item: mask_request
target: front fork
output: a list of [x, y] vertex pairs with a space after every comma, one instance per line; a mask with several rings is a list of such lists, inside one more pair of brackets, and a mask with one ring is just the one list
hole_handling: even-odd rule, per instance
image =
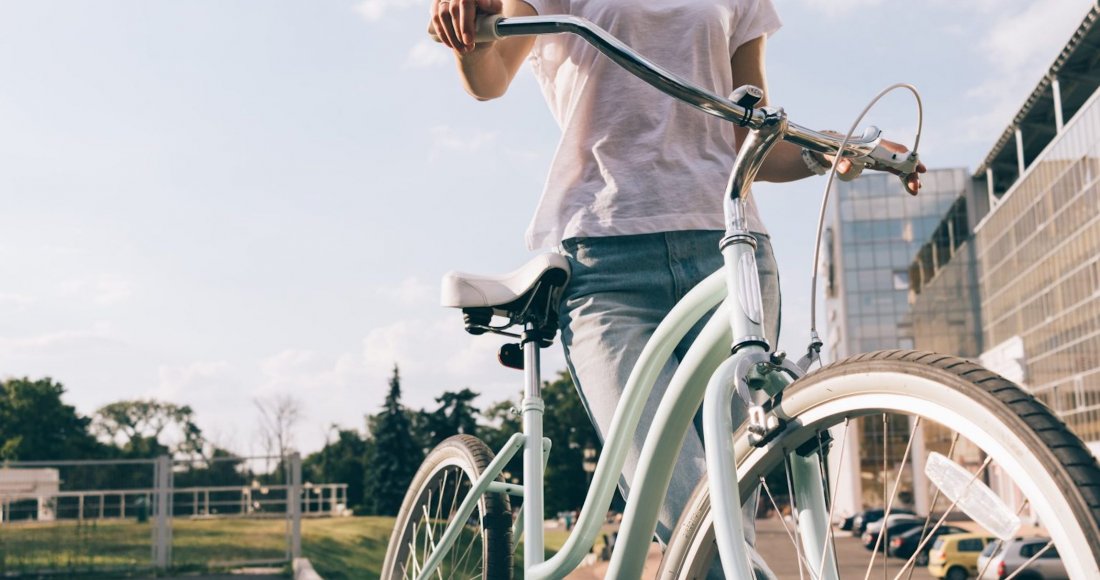
[[[764, 314], [759, 285], [759, 273], [755, 259], [756, 239], [748, 230], [743, 193], [755, 176], [770, 149], [778, 143], [787, 128], [786, 117], [782, 110], [767, 110], [767, 120], [760, 129], [751, 131], [741, 147], [729, 181], [725, 200], [727, 231], [721, 243], [730, 300], [736, 307], [730, 307], [730, 321], [733, 339], [730, 357], [716, 370], [707, 386], [703, 407], [703, 425], [710, 497], [716, 541], [726, 578], [755, 578], [747, 547], [732, 436], [736, 427], [746, 423], [749, 440], [754, 446], [765, 446], [785, 427], [771, 409], [757, 404], [749, 385], [752, 372], [769, 396], [776, 393], [766, 387], [760, 371], [784, 373], [795, 379], [804, 371], [778, 355], [770, 355], [763, 324]], [[827, 547], [829, 526], [823, 474], [818, 453], [812, 452], [803, 455], [790, 451], [791, 489], [801, 540], [799, 556], [810, 569], [812, 578], [838, 578], [834, 555]]]

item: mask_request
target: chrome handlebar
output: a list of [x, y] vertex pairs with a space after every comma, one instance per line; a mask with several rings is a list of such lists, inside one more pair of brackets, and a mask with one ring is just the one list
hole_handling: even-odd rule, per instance
[[[751, 129], [758, 129], [782, 113], [782, 109], [766, 107], [761, 108], [745, 107], [730, 99], [715, 95], [694, 85], [642, 56], [601, 28], [584, 18], [563, 15], [503, 18], [497, 14], [482, 18], [478, 25], [477, 41], [489, 41], [506, 37], [562, 33], [566, 32], [578, 35], [606, 56], [648, 84], [662, 92], [712, 115]], [[905, 173], [914, 172], [917, 162], [916, 155], [896, 155], [881, 147], [881, 131], [870, 126], [861, 136], [851, 138], [845, 146], [844, 157], [864, 160], [871, 169], [895, 169]], [[823, 154], [836, 155], [842, 144], [843, 137], [812, 130], [788, 121], [782, 138], [791, 143]]]

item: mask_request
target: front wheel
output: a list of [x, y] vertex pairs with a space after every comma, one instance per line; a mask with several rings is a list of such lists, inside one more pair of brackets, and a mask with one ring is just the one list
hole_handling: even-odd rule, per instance
[[[943, 453], [1011, 498], [1010, 508], [1040, 524], [1034, 532], [1050, 536], [1072, 578], [1100, 579], [1100, 471], [1095, 458], [1074, 434], [1043, 405], [1009, 381], [974, 364], [954, 357], [911, 351], [884, 351], [852, 357], [811, 373], [787, 387], [775, 408], [788, 422], [778, 436], [760, 449], [748, 444], [744, 427], [734, 435], [741, 502], [769, 481], [782, 480], [791, 452], [834, 439], [833, 452], [861, 450], [854, 470], [843, 470], [823, 486], [827, 491], [852, 484], [851, 475], [881, 474], [893, 486], [895, 474], [904, 471], [901, 449], [909, 453], [910, 444], [883, 436], [900, 434], [912, 441], [918, 433], [922, 448]], [[716, 558], [709, 490], [704, 480], [688, 504], [666, 551], [659, 578], [705, 578]], [[855, 539], [828, 537], [842, 577], [864, 576], [871, 557], [863, 550], [839, 549]], [[782, 576], [781, 568], [797, 564], [800, 571], [807, 559], [798, 542], [784, 539], [786, 553], [777, 557], [778, 546], [757, 544], [763, 558]], [[897, 498], [883, 492], [872, 501], [899, 506]], [[951, 502], [941, 499], [930, 507], [939, 517]], [[903, 565], [911, 569], [921, 548]], [[889, 564], [894, 571], [905, 570], [896, 560]], [[928, 518], [928, 527], [934, 527], [939, 518]], [[859, 562], [844, 562], [845, 554]], [[887, 559], [878, 557], [878, 563], [885, 567]], [[831, 506], [836, 494], [824, 500]], [[866, 486], [882, 492], [882, 485]], [[853, 433], [863, 430], [864, 439]], [[808, 570], [809, 578], [819, 571]]]
[[[492, 459], [493, 453], [482, 441], [470, 435], [457, 435], [445, 440], [430, 452], [413, 478], [398, 514], [382, 568], [382, 579], [416, 578], [431, 555], [436, 551], [441, 537], [475, 482]], [[433, 577], [472, 579], [510, 579], [512, 571], [512, 519], [508, 495], [487, 492], [478, 501], [476, 509], [464, 524], [458, 539], [449, 547], [437, 572]]]

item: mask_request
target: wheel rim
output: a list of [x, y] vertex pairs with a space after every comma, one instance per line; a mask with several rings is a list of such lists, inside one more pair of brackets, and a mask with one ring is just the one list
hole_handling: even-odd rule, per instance
[[[1046, 526], [1072, 578], [1097, 577], [1092, 531], [1079, 527], [1074, 502], [1064, 499], [1061, 493], [1047, 493], [1058, 486], [1057, 476], [1050, 474], [1041, 460], [1020, 449], [1024, 438], [1010, 431], [1011, 427], [991, 410], [962, 393], [928, 378], [902, 374], [886, 377], [887, 373], [877, 372], [817, 381], [816, 389], [795, 389], [785, 394], [780, 407], [792, 422], [780, 436], [762, 449], [751, 448], [740, 433], [735, 439], [739, 481], [760, 481], [761, 475], [782, 464], [788, 450], [797, 448], [829, 428], [845, 424], [849, 420], [883, 415], [921, 417], [917, 422], [934, 423], [951, 430], [989, 456], [989, 464], [996, 465], [1002, 472], [1015, 475], [1013, 480], [1028, 500], [1019, 509], [1030, 506]], [[691, 549], [692, 557], [706, 552], [709, 538]], [[906, 563], [908, 569], [902, 578], [912, 574], [920, 549]], [[756, 486], [741, 485], [742, 500], [746, 499]], [[933, 521], [925, 525], [930, 534], [936, 525]], [[876, 551], [871, 551], [882, 564], [886, 560]], [[814, 577], [815, 572], [807, 569], [808, 577]], [[796, 542], [792, 549], [798, 552], [799, 546]], [[822, 398], [822, 388], [828, 395]]]
[[[415, 517], [411, 518], [402, 540], [403, 544], [397, 562], [395, 572], [402, 578], [416, 578], [426, 562], [436, 550], [438, 543], [450, 520], [467, 495], [472, 486], [473, 477], [466, 470], [464, 465], [456, 461], [448, 461], [435, 471], [430, 480], [426, 482], [413, 508]], [[482, 578], [484, 574], [484, 559], [485, 543], [482, 522], [483, 505], [479, 505], [470, 516], [459, 536], [441, 562], [438, 574], [445, 578]]]

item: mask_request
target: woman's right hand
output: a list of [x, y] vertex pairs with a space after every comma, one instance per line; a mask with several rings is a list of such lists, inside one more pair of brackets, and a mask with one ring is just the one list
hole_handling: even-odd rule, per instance
[[502, 0], [433, 0], [429, 28], [429, 33], [434, 32], [440, 42], [460, 53], [465, 54], [474, 50], [474, 41], [476, 29], [476, 16], [486, 14], [498, 14], [502, 12], [503, 8]]

